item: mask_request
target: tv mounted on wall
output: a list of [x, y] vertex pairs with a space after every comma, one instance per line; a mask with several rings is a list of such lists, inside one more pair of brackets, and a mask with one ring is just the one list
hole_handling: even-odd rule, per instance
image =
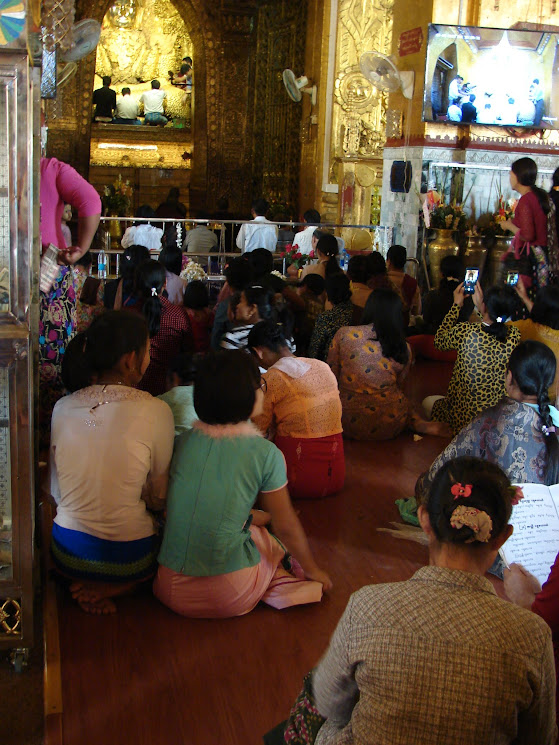
[[559, 34], [550, 32], [430, 24], [428, 36], [423, 113], [423, 121], [453, 124], [473, 124], [514, 128], [559, 129], [559, 57], [558, 48]]

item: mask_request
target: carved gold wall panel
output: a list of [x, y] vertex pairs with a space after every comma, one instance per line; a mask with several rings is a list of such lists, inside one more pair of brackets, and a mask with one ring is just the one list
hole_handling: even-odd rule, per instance
[[336, 56], [335, 102], [333, 107], [331, 157], [377, 157], [381, 155], [385, 139], [385, 117], [387, 96], [371, 85], [361, 73], [359, 67], [359, 58], [365, 51], [378, 51], [384, 54], [390, 54], [392, 41], [392, 16], [393, 0], [340, 0], [338, 15], [338, 32]]

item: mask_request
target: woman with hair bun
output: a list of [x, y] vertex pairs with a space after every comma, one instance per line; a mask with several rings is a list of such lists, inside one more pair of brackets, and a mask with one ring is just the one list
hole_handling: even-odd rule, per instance
[[531, 276], [524, 275], [527, 286], [543, 287], [548, 284], [550, 271], [556, 276], [558, 267], [557, 247], [550, 242], [550, 228], [552, 228], [556, 241], [554, 205], [546, 191], [536, 185], [538, 169], [534, 160], [528, 157], [523, 157], [513, 162], [510, 173], [510, 182], [512, 189], [521, 195], [515, 209], [514, 217], [501, 223], [502, 228], [514, 233], [513, 246], [515, 258], [519, 260], [524, 252], [532, 266]]
[[499, 466], [476, 458], [458, 458], [443, 465], [436, 475], [425, 503], [419, 506], [419, 521], [429, 543], [429, 565], [420, 569], [407, 581], [366, 586], [352, 595], [325, 654], [309, 678], [284, 732], [284, 741], [328, 745], [347, 743], [457, 745], [528, 744], [552, 745], [555, 741], [555, 672], [550, 628], [541, 618], [498, 597], [491, 584], [484, 576], [512, 531], [509, 521], [517, 493]]
[[84, 611], [103, 614], [116, 611], [111, 597], [121, 594], [154, 574], [158, 547], [155, 520], [148, 510], [162, 510], [165, 505], [168, 475], [174, 440], [173, 414], [167, 404], [136, 388], [150, 361], [148, 328], [141, 315], [128, 311], [107, 311], [70, 342], [63, 361], [62, 375], [65, 387], [73, 393], [56, 403], [53, 414], [50, 458], [51, 492], [57, 503], [57, 513], [53, 524], [51, 551], [57, 570], [73, 580], [69, 590]]
[[418, 479], [416, 486], [416, 498], [419, 502], [429, 491], [436, 474], [443, 464], [458, 456], [476, 456], [499, 465], [511, 480], [517, 483], [537, 483], [552, 485], [559, 482], [559, 444], [555, 427], [559, 428], [559, 411], [549, 403], [548, 389], [556, 374], [556, 361], [553, 352], [545, 345], [536, 341], [526, 341], [520, 343], [513, 351], [510, 357], [505, 378], [506, 396], [494, 406], [482, 412], [471, 423], [464, 427], [433, 463], [430, 469]]
[[478, 282], [475, 288], [474, 303], [482, 317], [482, 323], [460, 322], [459, 317], [465, 298], [463, 282], [453, 292], [454, 302], [435, 335], [434, 346], [441, 351], [457, 350], [457, 358], [446, 396], [430, 396], [423, 401], [423, 407], [427, 416], [431, 415], [433, 420], [449, 423], [455, 435], [462, 427], [470, 423], [476, 415], [497, 403], [505, 393], [505, 374], [509, 357], [520, 340], [520, 332], [514, 327], [506, 324], [514, 314], [517, 306], [516, 294], [512, 286], [492, 286], [484, 295]]
[[166, 279], [165, 268], [161, 263], [149, 259], [138, 267], [135, 277], [135, 293], [141, 304], [141, 311], [147, 322], [150, 336], [150, 363], [140, 384], [140, 388], [157, 397], [166, 391], [167, 370], [172, 360], [182, 353], [191, 353], [193, 349], [193, 339], [190, 323], [184, 308], [171, 303], [163, 295]]
[[318, 239], [316, 246], [316, 255], [319, 261], [315, 264], [308, 264], [304, 267], [301, 278], [313, 273], [317, 273], [325, 279], [330, 276], [342, 271], [336, 258], [339, 252], [339, 246], [335, 236], [332, 234], [320, 231], [321, 235]]
[[[221, 618], [245, 615], [261, 601], [278, 609], [321, 600], [323, 590], [331, 589], [330, 577], [316, 564], [302, 526], [289, 499], [284, 458], [276, 446], [262, 437], [250, 420], [261, 413], [264, 395], [260, 373], [253, 355], [238, 350], [210, 353], [199, 361], [194, 384], [194, 405], [200, 421], [194, 423], [192, 430], [177, 437], [171, 469], [167, 517], [154, 590], [156, 597], [175, 612], [188, 617]], [[261, 510], [253, 510], [257, 498]], [[271, 522], [273, 535], [265, 526]]]
[[260, 366], [267, 370], [264, 379], [266, 383], [262, 412], [254, 421], [257, 427], [272, 440], [284, 455], [287, 464], [288, 484], [290, 495], [295, 498], [319, 498], [335, 493], [343, 487], [345, 476], [345, 464], [341, 417], [342, 410], [336, 378], [326, 363], [318, 360], [293, 356], [280, 328], [272, 322], [260, 322], [251, 329], [248, 339], [248, 347], [257, 358]]

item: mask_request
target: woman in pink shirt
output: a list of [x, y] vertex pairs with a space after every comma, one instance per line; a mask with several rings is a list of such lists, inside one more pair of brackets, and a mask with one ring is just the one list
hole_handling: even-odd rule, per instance
[[[64, 391], [60, 373], [62, 360], [67, 344], [76, 331], [76, 287], [72, 266], [87, 252], [96, 233], [101, 211], [101, 201], [95, 189], [69, 165], [54, 158], [42, 158], [40, 166], [40, 226], [43, 251], [52, 243], [60, 250], [59, 258], [60, 270], [49, 291], [40, 293], [39, 350], [40, 394], [40, 433], [42, 446], [47, 446], [50, 434], [50, 420], [53, 407]], [[62, 220], [65, 204], [70, 204], [78, 213], [78, 240], [76, 246], [67, 246], [62, 230]]]

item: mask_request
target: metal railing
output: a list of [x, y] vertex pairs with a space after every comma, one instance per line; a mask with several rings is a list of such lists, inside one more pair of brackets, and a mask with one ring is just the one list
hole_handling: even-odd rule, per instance
[[[238, 231], [243, 224], [252, 222], [248, 220], [227, 220], [191, 218], [142, 218], [111, 216], [102, 216], [100, 222], [96, 237], [91, 247], [92, 259], [91, 273], [97, 274], [98, 255], [101, 250], [105, 251], [107, 262], [106, 266], [107, 276], [115, 277], [120, 275], [120, 258], [124, 251], [120, 246], [120, 240], [126, 229], [134, 225], [149, 224], [167, 229], [169, 225], [175, 229], [177, 246], [182, 250], [187, 231], [195, 226], [204, 226], [216, 234], [218, 239], [216, 252], [203, 252], [191, 251], [185, 252], [189, 259], [194, 260], [203, 267], [210, 281], [224, 281], [223, 272], [229, 258], [241, 255], [241, 250], [237, 248], [235, 241]], [[393, 238], [393, 228], [360, 224], [322, 223], [316, 228], [338, 233], [342, 229], [365, 230], [371, 234], [372, 248], [381, 252], [385, 257]], [[289, 241], [278, 241], [275, 256], [275, 266], [285, 274], [286, 262], [278, 255]], [[298, 227], [309, 227], [305, 222], [272, 222], [279, 229], [290, 229]], [[115, 222], [119, 224], [119, 230], [110, 229]], [[160, 252], [155, 249], [150, 252], [155, 258]]]

